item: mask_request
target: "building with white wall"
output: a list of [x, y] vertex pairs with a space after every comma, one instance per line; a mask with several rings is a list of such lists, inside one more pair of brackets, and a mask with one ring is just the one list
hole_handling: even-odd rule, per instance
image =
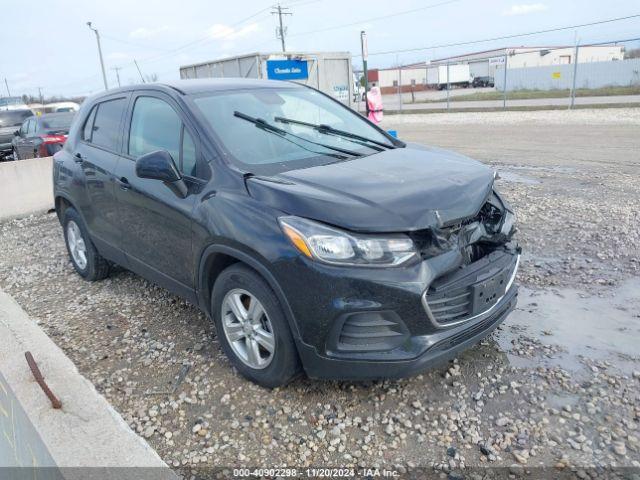
[[[508, 69], [562, 65], [575, 63], [575, 46], [556, 46], [528, 47], [520, 46], [495, 49], [454, 56], [435, 59], [425, 62], [403, 66], [369, 71], [369, 82], [381, 87], [383, 93], [391, 93], [398, 90], [398, 85], [402, 85], [402, 91], [421, 90], [428, 88], [427, 69], [450, 63], [450, 64], [469, 63], [471, 75], [475, 77], [485, 76], [494, 77], [496, 69], [501, 68], [505, 61]], [[624, 59], [624, 46], [610, 45], [602, 45], [590, 46], [578, 47], [578, 63], [618, 61]]]

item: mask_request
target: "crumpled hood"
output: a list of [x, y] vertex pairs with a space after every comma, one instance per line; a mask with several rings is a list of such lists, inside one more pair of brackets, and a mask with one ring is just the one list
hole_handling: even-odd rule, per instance
[[367, 232], [398, 232], [418, 230], [433, 226], [440, 226], [476, 214], [490, 194], [493, 184], [493, 171], [480, 163], [458, 154], [440, 149], [409, 144], [404, 148], [393, 149], [368, 156], [322, 166], [289, 171], [268, 177], [254, 177], [247, 180], [247, 187], [251, 196], [285, 213], [313, 219], [354, 231]]

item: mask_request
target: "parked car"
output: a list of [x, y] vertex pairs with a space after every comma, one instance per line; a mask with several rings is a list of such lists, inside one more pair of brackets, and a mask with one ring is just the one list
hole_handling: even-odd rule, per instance
[[65, 113], [45, 114], [38, 116], [32, 116], [24, 120], [19, 130], [15, 132], [15, 135], [12, 141], [13, 156], [15, 160], [31, 158], [51, 156], [62, 148], [67, 139], [67, 137], [75, 112]]
[[24, 109], [22, 110], [0, 110], [0, 160], [4, 160], [10, 157], [12, 153], [12, 141], [15, 135], [16, 129], [20, 127], [25, 119], [33, 115], [32, 110]]
[[54, 113], [73, 112], [77, 112], [80, 107], [78, 103], [66, 101], [67, 102], [58, 102], [46, 104], [43, 108], [46, 113]]
[[476, 88], [483, 87], [494, 87], [494, 79], [493, 77], [485, 76], [478, 76], [473, 79], [472, 83], [472, 87]]
[[283, 385], [303, 370], [311, 377], [356, 379], [406, 376], [444, 360], [479, 341], [499, 325], [516, 305], [517, 288], [514, 282], [521, 251], [512, 239], [515, 218], [512, 208], [494, 188], [494, 174], [488, 167], [456, 153], [397, 140], [352, 110], [317, 90], [294, 83], [241, 79], [207, 79], [124, 87], [96, 95], [84, 102], [63, 149], [54, 156], [54, 198], [71, 261], [78, 274], [90, 282], [107, 277], [111, 264], [122, 265], [200, 307], [214, 322], [221, 347], [241, 374], [267, 388]]

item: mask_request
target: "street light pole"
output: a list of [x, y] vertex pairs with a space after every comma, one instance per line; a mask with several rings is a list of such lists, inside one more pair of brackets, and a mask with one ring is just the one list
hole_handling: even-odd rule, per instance
[[367, 99], [367, 95], [369, 90], [367, 61], [368, 59], [368, 49], [366, 33], [365, 31], [361, 31], [361, 49], [363, 64], [364, 85], [365, 89], [365, 105], [367, 118], [369, 114], [369, 108]]
[[105, 90], [108, 90], [108, 86], [107, 81], [105, 68], [103, 58], [101, 47], [100, 38], [99, 33], [97, 29], [92, 27], [92, 22], [87, 22], [87, 26], [95, 33], [97, 42], [99, 57], [100, 62], [101, 66], [102, 74]]

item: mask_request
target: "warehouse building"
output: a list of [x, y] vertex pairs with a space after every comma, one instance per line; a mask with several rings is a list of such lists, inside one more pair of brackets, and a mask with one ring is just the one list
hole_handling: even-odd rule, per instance
[[[440, 58], [429, 61], [397, 67], [369, 71], [369, 84], [379, 86], [383, 93], [392, 93], [397, 91], [400, 84], [403, 92], [423, 90], [434, 87], [429, 82], [428, 70], [436, 68], [440, 65], [453, 64], [468, 64], [471, 77], [494, 77], [497, 69], [502, 67], [506, 63], [508, 68], [524, 68], [571, 64], [575, 63], [575, 46], [526, 47], [522, 46], [495, 49], [448, 57]], [[618, 61], [624, 59], [624, 47], [615, 45], [599, 45], [595, 46], [581, 46], [578, 50], [578, 63]]]

